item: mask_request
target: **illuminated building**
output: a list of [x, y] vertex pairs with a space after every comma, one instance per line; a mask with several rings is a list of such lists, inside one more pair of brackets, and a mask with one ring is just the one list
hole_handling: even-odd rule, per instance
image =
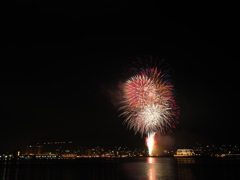
[[26, 155], [60, 155], [76, 153], [74, 150], [76, 149], [75, 144], [74, 145], [72, 141], [46, 141], [48, 142], [35, 143], [35, 145], [31, 145], [27, 146], [26, 151]]
[[49, 142], [44, 142], [42, 143], [43, 149], [44, 154], [50, 154], [61, 155], [66, 154], [73, 153], [72, 150], [73, 148], [74, 150], [74, 145], [72, 141], [52, 141], [54, 142], [47, 141]]
[[41, 155], [42, 153], [42, 146], [40, 145], [29, 145], [28, 147], [27, 145], [26, 151], [26, 155]]
[[175, 155], [173, 156], [178, 157], [184, 157], [195, 156], [196, 155], [194, 151], [192, 150], [194, 149], [177, 149], [177, 151]]

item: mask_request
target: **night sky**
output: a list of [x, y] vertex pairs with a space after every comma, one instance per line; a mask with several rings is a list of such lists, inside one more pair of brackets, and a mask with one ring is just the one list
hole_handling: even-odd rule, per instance
[[121, 1], [108, 1], [83, 3], [79, 1], [69, 1], [65, 3], [48, 4], [43, 2], [31, 3], [23, 2], [7, 4], [3, 12], [1, 50], [1, 95], [0, 152], [22, 148], [33, 142], [72, 140], [83, 146], [123, 146], [144, 147], [144, 138], [123, 126], [121, 118], [117, 109], [116, 102], [119, 98], [118, 84], [122, 81], [126, 67], [138, 58], [158, 57], [166, 62], [171, 68], [171, 76], [175, 86], [177, 102], [181, 108], [180, 123], [169, 136], [174, 140], [174, 145], [215, 143], [220, 144], [239, 144], [238, 105], [239, 100], [238, 83], [238, 53], [237, 26], [238, 22], [234, 5], [226, 4], [181, 4], [169, 5], [157, 4], [153, 1], [149, 2], [128, 3]]

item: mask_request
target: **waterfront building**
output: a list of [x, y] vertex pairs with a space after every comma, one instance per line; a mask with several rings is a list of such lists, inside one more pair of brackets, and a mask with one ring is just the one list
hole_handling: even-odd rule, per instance
[[176, 154], [174, 154], [174, 157], [189, 157], [197, 155], [196, 154], [193, 149], [177, 149]]

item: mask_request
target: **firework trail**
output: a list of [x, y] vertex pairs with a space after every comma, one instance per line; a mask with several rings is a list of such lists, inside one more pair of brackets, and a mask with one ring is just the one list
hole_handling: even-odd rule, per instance
[[160, 131], [161, 134], [164, 134], [174, 128], [177, 122], [176, 120], [179, 114], [179, 109], [174, 99], [174, 87], [171, 82], [168, 75], [162, 71], [157, 67], [149, 67], [145, 68], [140, 68], [137, 73], [128, 79], [125, 83], [123, 92], [124, 96], [123, 106], [120, 109], [124, 111], [121, 115], [125, 117], [124, 123], [126, 123], [130, 129], [134, 129], [135, 133], [139, 132], [143, 135], [144, 133], [148, 135], [147, 141], [148, 147], [151, 146], [152, 147], [154, 143], [154, 138], [155, 132]]
[[146, 143], [148, 147], [149, 156], [150, 155], [152, 155], [152, 152], [154, 144], [154, 140], [155, 132], [153, 133], [148, 133], [148, 137], [146, 139]]

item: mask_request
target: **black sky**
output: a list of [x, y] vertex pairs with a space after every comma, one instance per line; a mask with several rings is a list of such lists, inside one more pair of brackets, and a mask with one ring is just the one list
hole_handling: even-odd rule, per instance
[[1, 112], [0, 151], [25, 147], [29, 142], [64, 140], [75, 140], [84, 146], [111, 145], [144, 147], [144, 140], [138, 135], [134, 135], [133, 131], [126, 130], [126, 126], [122, 126], [122, 119], [118, 117], [119, 113], [109, 97], [109, 91], [115, 93], [123, 72], [128, 65], [139, 57], [146, 57], [150, 56], [164, 58], [173, 70], [172, 76], [176, 89], [176, 97], [181, 109], [180, 123], [171, 135], [175, 140], [176, 144], [207, 143], [230, 143], [238, 144], [238, 67], [237, 14], [233, 4], [187, 4], [165, 5], [154, 2], [146, 2], [130, 3], [117, 1], [83, 3], [76, 1], [70, 1], [66, 3], [42, 3], [14, 2], [5, 6], [2, 16], [2, 24], [1, 59]]

